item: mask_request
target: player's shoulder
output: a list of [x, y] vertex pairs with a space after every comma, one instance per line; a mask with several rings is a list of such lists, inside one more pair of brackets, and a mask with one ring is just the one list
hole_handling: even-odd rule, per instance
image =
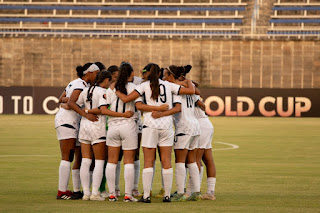
[[143, 79], [139, 77], [135, 76], [133, 78], [133, 84], [138, 85], [142, 83], [143, 81]]

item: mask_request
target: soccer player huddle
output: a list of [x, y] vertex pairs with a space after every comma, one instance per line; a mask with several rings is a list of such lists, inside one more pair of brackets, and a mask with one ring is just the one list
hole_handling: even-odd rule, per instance
[[[114, 65], [107, 68], [100, 62], [79, 65], [76, 69], [79, 78], [70, 82], [59, 98], [61, 104], [58, 112], [55, 117], [55, 125], [62, 155], [59, 170], [59, 186], [57, 199], [73, 200], [77, 199], [99, 201], [117, 201], [120, 194], [119, 182], [121, 161], [123, 157], [125, 188], [124, 201], [151, 203], [152, 187], [155, 171], [156, 149], [158, 148], [159, 156], [161, 163], [162, 188], [156, 197], [163, 197], [163, 202], [180, 201], [215, 200], [215, 190], [216, 174], [211, 145], [214, 129], [209, 119], [205, 113], [205, 105], [200, 99], [200, 91], [197, 83], [190, 80], [186, 77], [192, 67], [188, 65], [183, 67], [174, 65], [161, 69], [157, 64], [150, 63], [142, 69], [142, 78], [134, 76], [133, 66], [127, 62], [122, 62], [119, 67]], [[144, 159], [144, 168], [142, 173], [143, 193], [139, 194], [138, 187], [140, 172], [140, 162], [139, 157], [140, 143], [142, 147]], [[207, 172], [207, 193], [201, 194], [200, 189], [203, 173], [203, 161]], [[175, 153], [175, 176], [177, 191], [171, 194], [173, 178], [173, 169], [171, 163], [172, 148]], [[73, 192], [68, 190], [68, 185], [72, 161], [74, 161], [72, 169]], [[188, 172], [190, 177], [187, 185], [186, 181]], [[107, 193], [106, 183], [108, 187]], [[138, 201], [137, 197], [141, 197]]]

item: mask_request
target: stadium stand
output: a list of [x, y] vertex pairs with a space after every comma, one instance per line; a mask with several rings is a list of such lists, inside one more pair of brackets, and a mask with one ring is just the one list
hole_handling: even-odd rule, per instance
[[298, 38], [305, 37], [315, 37], [320, 38], [320, 1], [318, 0], [293, 1], [277, 0], [272, 9], [273, 13], [270, 19], [270, 26], [267, 33], [269, 35], [275, 36], [298, 37]]
[[45, 1], [33, 0], [18, 1], [0, 0], [0, 34], [27, 34], [60, 35], [90, 35], [125, 36], [129, 35], [138, 36], [142, 35], [153, 36], [164, 36], [168, 37], [177, 36], [193, 36], [197, 37], [210, 36], [208, 37], [216, 36], [231, 37], [240, 34], [243, 26], [247, 4], [241, 0], [227, 0], [223, 1], [203, 0], [136, 0], [119, 1], [95, 0], [91, 1], [71, 0], [49, 0]]

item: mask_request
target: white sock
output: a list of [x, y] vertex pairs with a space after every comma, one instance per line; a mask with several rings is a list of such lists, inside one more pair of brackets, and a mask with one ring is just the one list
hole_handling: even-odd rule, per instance
[[74, 192], [79, 192], [81, 188], [80, 173], [80, 169], [73, 169], [72, 172], [73, 189]]
[[116, 170], [117, 164], [109, 163], [107, 163], [106, 170], [106, 174], [107, 182], [109, 190], [109, 194], [115, 196], [115, 182]]
[[130, 197], [132, 196], [132, 192], [134, 183], [134, 178], [132, 178], [134, 175], [134, 164], [125, 164], [124, 167], [124, 171], [125, 187], [125, 195], [129, 196]]
[[156, 162], [154, 162], [153, 169], [153, 174], [152, 179], [151, 186], [150, 190], [152, 191], [153, 186], [153, 182], [155, 174]]
[[95, 162], [95, 166], [93, 172], [92, 193], [94, 195], [98, 195], [100, 194], [99, 190], [101, 183], [103, 175], [103, 171], [104, 165], [105, 160], [97, 160], [96, 158]]
[[175, 163], [175, 176], [177, 188], [177, 193], [179, 194], [183, 194], [184, 192], [184, 186], [185, 188], [184, 182], [186, 178], [185, 179], [186, 174], [185, 163]]
[[143, 169], [143, 175], [142, 173], [143, 180], [144, 198], [145, 199], [150, 196], [150, 192], [152, 183], [152, 180], [154, 172], [152, 167], [148, 168]]
[[203, 177], [203, 173], [204, 169], [202, 165], [200, 168], [200, 187], [202, 182]]
[[80, 169], [80, 174], [81, 182], [83, 189], [83, 193], [86, 195], [90, 195], [90, 168], [92, 161], [92, 159], [86, 158], [82, 158], [82, 161]]
[[165, 192], [164, 197], [167, 196], [169, 196], [170, 197], [172, 185], [173, 177], [173, 169], [171, 168], [167, 169], [162, 169], [163, 171], [162, 170], [163, 176], [164, 188]]
[[189, 176], [189, 180], [188, 185], [186, 191], [186, 193], [189, 197], [193, 191], [192, 192], [193, 188], [192, 178]]
[[184, 188], [188, 187], [186, 185], [187, 182], [188, 172], [189, 171], [187, 167], [185, 167], [186, 175], [185, 173], [184, 187]]
[[115, 184], [115, 188], [116, 190], [120, 190], [119, 184], [120, 180], [120, 176], [121, 166], [121, 161], [118, 161], [116, 169], [116, 175]]
[[134, 188], [132, 189], [138, 189], [139, 180], [140, 174], [140, 160], [136, 160], [135, 162], [134, 160]]
[[213, 194], [215, 193], [215, 189], [216, 179], [215, 177], [208, 177], [207, 180], [207, 193], [209, 194]]
[[196, 163], [196, 162], [188, 164], [187, 165], [189, 169], [190, 176], [192, 179], [193, 188], [192, 191], [195, 192], [200, 192], [200, 175], [198, 167]]
[[59, 168], [59, 185], [58, 190], [64, 192], [66, 192], [68, 189], [68, 183], [70, 176], [70, 167], [71, 163], [69, 161], [61, 160]]

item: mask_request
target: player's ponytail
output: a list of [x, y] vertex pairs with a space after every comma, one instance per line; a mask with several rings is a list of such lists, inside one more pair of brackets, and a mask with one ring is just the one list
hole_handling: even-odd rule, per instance
[[115, 86], [116, 90], [121, 92], [122, 93], [127, 95], [127, 91], [126, 86], [128, 82], [128, 79], [131, 75], [133, 71], [133, 68], [130, 63], [124, 62], [122, 62], [120, 66], [119, 73]]
[[87, 63], [83, 66], [77, 66], [76, 69], [78, 77], [81, 78], [84, 76], [83, 72], [87, 70], [93, 63]]
[[[159, 77], [160, 69], [158, 65], [156, 64], [150, 64], [150, 69], [148, 66], [146, 71], [150, 71], [150, 75], [149, 73], [147, 80], [151, 81], [150, 82], [150, 85], [152, 92], [151, 98], [154, 100], [157, 100], [160, 93]], [[147, 69], [149, 68], [149, 70]]]
[[169, 75], [174, 75], [172, 76], [176, 79], [178, 79], [185, 71], [184, 67], [180, 66], [178, 66], [172, 65], [168, 67]]

